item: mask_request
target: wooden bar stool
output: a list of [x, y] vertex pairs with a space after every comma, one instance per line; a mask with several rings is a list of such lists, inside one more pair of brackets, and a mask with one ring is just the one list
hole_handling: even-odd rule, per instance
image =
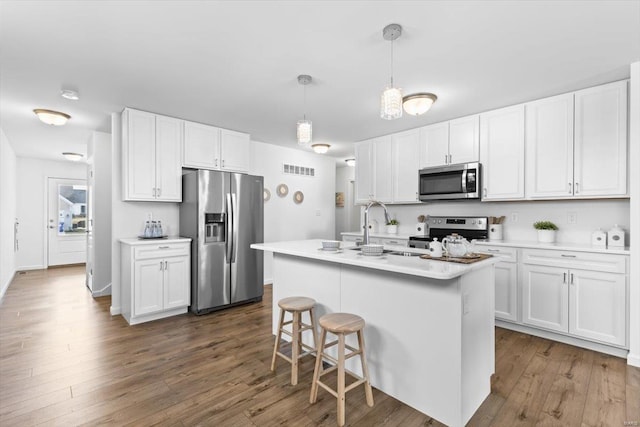
[[[339, 426], [343, 426], [345, 422], [345, 393], [364, 383], [367, 406], [373, 407], [374, 403], [366, 360], [364, 338], [362, 333], [365, 325], [364, 319], [357, 315], [346, 313], [331, 313], [323, 316], [318, 320], [322, 329], [320, 343], [317, 353], [310, 399], [310, 403], [315, 403], [317, 399], [318, 385], [337, 398], [337, 417]], [[345, 360], [360, 354], [363, 376], [362, 378], [354, 373], [345, 369]], [[320, 377], [335, 370], [338, 370], [337, 392], [320, 381]], [[345, 336], [352, 333], [357, 333], [359, 349], [355, 349], [345, 343]], [[325, 353], [325, 349], [338, 344], [338, 360]], [[345, 388], [345, 372], [358, 380]], [[324, 371], [322, 361], [323, 357], [333, 362], [334, 366]], [[330, 343], [325, 344], [327, 332], [334, 334], [338, 339]], [[345, 348], [349, 349], [351, 353], [345, 355]]]
[[[315, 318], [314, 313], [315, 300], [305, 297], [294, 296], [282, 299], [277, 303], [280, 308], [280, 313], [278, 331], [275, 341], [271, 366], [271, 371], [275, 371], [276, 356], [279, 356], [291, 363], [291, 384], [296, 385], [298, 381], [298, 362], [301, 357], [316, 352], [316, 348], [318, 344]], [[286, 334], [292, 337], [291, 347], [292, 351], [291, 358], [279, 351], [281, 337], [282, 333]], [[311, 330], [313, 334], [314, 347], [308, 346], [302, 342], [302, 331]], [[302, 323], [302, 313], [308, 310], [311, 324]], [[292, 313], [292, 320], [284, 322], [286, 312]], [[290, 332], [283, 327], [290, 324], [292, 325]], [[303, 348], [309, 351], [302, 352]]]

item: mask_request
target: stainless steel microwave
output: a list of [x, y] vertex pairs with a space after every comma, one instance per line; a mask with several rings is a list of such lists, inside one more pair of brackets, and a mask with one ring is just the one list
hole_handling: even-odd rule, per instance
[[424, 168], [419, 171], [419, 197], [421, 201], [464, 199], [480, 199], [481, 177], [481, 165], [477, 162], [471, 163], [457, 164], [438, 167]]

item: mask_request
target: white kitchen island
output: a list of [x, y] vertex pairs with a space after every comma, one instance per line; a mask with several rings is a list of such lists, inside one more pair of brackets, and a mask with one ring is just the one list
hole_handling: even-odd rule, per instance
[[[467, 265], [388, 254], [381, 258], [367, 257], [347, 248], [337, 253], [321, 251], [321, 240], [306, 240], [251, 245], [255, 249], [273, 252], [273, 305], [282, 298], [295, 295], [307, 296], [317, 300], [317, 317], [330, 312], [349, 312], [363, 317], [366, 321], [365, 336], [372, 385], [412, 407], [450, 426], [464, 426], [490, 392], [490, 379], [495, 367], [494, 326], [494, 258]], [[359, 363], [352, 358], [347, 368], [361, 374]], [[273, 310], [273, 332], [277, 329], [278, 309]], [[308, 336], [304, 342], [312, 343]]]

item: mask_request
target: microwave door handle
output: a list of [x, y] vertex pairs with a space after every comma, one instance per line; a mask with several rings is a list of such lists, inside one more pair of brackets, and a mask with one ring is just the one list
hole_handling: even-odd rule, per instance
[[467, 169], [464, 169], [462, 172], [461, 185], [462, 183], [462, 192], [465, 193], [467, 192]]

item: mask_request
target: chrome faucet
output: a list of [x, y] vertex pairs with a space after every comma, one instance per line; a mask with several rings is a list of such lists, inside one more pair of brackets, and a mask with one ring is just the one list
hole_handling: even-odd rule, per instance
[[369, 244], [369, 210], [372, 206], [377, 205], [381, 206], [384, 210], [385, 223], [388, 224], [390, 221], [390, 217], [389, 217], [386, 205], [383, 203], [378, 201], [372, 200], [366, 207], [364, 213], [364, 227], [363, 240], [363, 244]]

